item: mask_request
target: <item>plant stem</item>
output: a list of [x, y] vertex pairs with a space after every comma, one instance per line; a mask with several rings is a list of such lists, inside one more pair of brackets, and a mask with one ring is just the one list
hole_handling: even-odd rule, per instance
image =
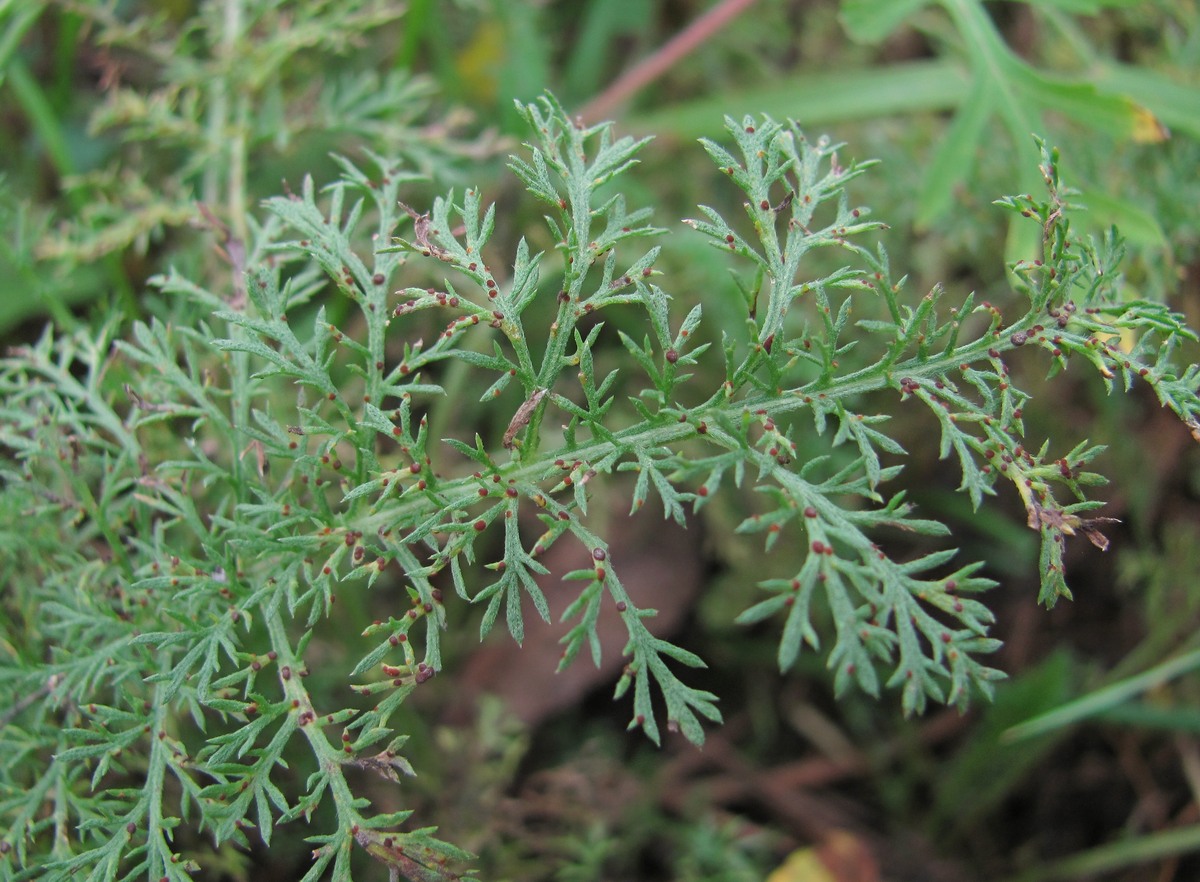
[[[591, 463], [597, 462], [622, 449], [652, 449], [679, 444], [698, 436], [698, 424], [737, 420], [747, 411], [762, 411], [774, 417], [811, 407], [811, 399], [823, 394], [829, 400], [845, 400], [887, 387], [895, 377], [936, 378], [956, 369], [960, 364], [980, 360], [990, 348], [1002, 352], [1015, 348], [1008, 338], [1012, 333], [1032, 326], [1034, 319], [1029, 316], [998, 335], [956, 348], [953, 352], [925, 359], [914, 358], [888, 366], [874, 365], [829, 384], [798, 387], [789, 394], [778, 396], [761, 394], [730, 402], [722, 400], [694, 411], [688, 421], [680, 422], [672, 417], [657, 421], [643, 421], [614, 433], [614, 440], [599, 440], [569, 449], [558, 449], [532, 459], [501, 467], [500, 471], [507, 478], [530, 482], [542, 480], [554, 459], [565, 458]], [[417, 523], [438, 507], [466, 509], [477, 501], [477, 481], [472, 475], [447, 480], [439, 484], [437, 495], [410, 496], [365, 516], [358, 528], [368, 532], [398, 523]]]
[[582, 108], [579, 115], [586, 121], [593, 122], [613, 116], [617, 108], [639, 91], [661, 76], [674, 65], [693, 51], [753, 4], [756, 0], [723, 0], [680, 32], [655, 52], [622, 75], [599, 95]]

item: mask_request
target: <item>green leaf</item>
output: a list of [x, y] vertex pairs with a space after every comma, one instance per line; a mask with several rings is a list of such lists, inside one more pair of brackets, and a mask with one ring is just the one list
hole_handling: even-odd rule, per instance
[[964, 78], [962, 66], [954, 62], [937, 60], [908, 62], [862, 70], [841, 70], [835, 73], [814, 73], [782, 78], [765, 87], [681, 102], [636, 116], [628, 123], [634, 130], [668, 132], [679, 138], [694, 138], [711, 132], [713, 119], [718, 118], [730, 106], [751, 107], [771, 116], [801, 120], [809, 127], [843, 121], [875, 118], [897, 114], [945, 110], [960, 107], [968, 92], [969, 79]]
[[847, 32], [854, 40], [871, 44], [880, 42], [904, 22], [911, 19], [917, 12], [929, 4], [933, 0], [842, 0], [840, 16]]
[[915, 220], [920, 225], [927, 225], [950, 210], [957, 189], [963, 180], [968, 178], [975, 167], [984, 132], [994, 110], [991, 79], [977, 75], [972, 85], [971, 91], [955, 115], [951, 126], [941, 137], [936, 151], [925, 172]]
[[1146, 108], [1152, 115], [1138, 116], [1133, 136], [1136, 142], [1151, 142], [1161, 140], [1162, 134], [1157, 121], [1172, 131], [1180, 132], [1200, 139], [1200, 93], [1193, 87], [1169, 78], [1161, 72], [1140, 66], [1104, 61], [1097, 66], [1092, 79], [1096, 86], [1112, 94], [1128, 96], [1138, 106]]
[[1164, 661], [1136, 675], [1127, 677], [1010, 728], [1004, 734], [1006, 739], [1015, 740], [1031, 738], [1060, 730], [1129, 702], [1133, 698], [1193, 671], [1200, 667], [1200, 650], [1195, 650]]

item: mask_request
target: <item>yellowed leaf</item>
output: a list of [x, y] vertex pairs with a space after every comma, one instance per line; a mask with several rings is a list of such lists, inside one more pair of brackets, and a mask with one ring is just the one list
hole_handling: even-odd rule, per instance
[[809, 847], [792, 852], [779, 867], [768, 876], [766, 882], [838, 882], [819, 857], [815, 848]]
[[487, 101], [495, 100], [498, 88], [498, 82], [495, 73], [506, 57], [506, 33], [499, 21], [491, 20], [480, 25], [470, 41], [455, 58], [455, 68], [474, 98]]
[[817, 846], [795, 850], [785, 860], [783, 864], [770, 874], [765, 882], [880, 882], [880, 874], [877, 862], [869, 847], [861, 838], [845, 830], [833, 830]]
[[1133, 110], [1133, 140], [1137, 143], [1159, 143], [1169, 138], [1170, 134], [1165, 125], [1148, 109], [1140, 105], [1134, 105]]

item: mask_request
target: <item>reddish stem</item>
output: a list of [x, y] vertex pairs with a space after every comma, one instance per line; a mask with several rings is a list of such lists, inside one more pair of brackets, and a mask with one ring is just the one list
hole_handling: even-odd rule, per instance
[[582, 108], [579, 115], [589, 123], [612, 116], [616, 108], [659, 77], [721, 29], [730, 21], [753, 4], [756, 0], [722, 0], [652, 54], [635, 65]]

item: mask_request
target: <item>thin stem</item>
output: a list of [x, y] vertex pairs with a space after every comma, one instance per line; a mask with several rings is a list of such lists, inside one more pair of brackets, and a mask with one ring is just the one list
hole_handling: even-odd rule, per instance
[[[829, 401], [849, 399], [890, 386], [894, 377], [910, 377], [914, 379], [936, 379], [954, 370], [961, 364], [977, 362], [992, 350], [1002, 353], [1017, 348], [1009, 339], [1013, 331], [1026, 329], [1034, 323], [1034, 317], [1026, 317], [1002, 333], [958, 348], [952, 352], [926, 359], [916, 357], [888, 366], [872, 366], [828, 384], [798, 387], [789, 394], [775, 395], [761, 394], [730, 402], [721, 401], [693, 412], [689, 420], [681, 423], [672, 418], [655, 421], [643, 421], [615, 433], [612, 440], [597, 441], [570, 449], [560, 448], [528, 461], [501, 468], [501, 473], [507, 478], [530, 482], [541, 480], [557, 458], [597, 462], [621, 449], [651, 449], [679, 444], [698, 437], [697, 425], [704, 422], [718, 424], [724, 420], [737, 420], [747, 411], [762, 411], [774, 417], [811, 407], [805, 398], [823, 394]], [[436, 500], [425, 496], [413, 496], [374, 512], [363, 520], [364, 531], [385, 528], [390, 524], [419, 522], [436, 508], [465, 509], [477, 501], [477, 481], [472, 475], [440, 482]]]
[[[327, 780], [332, 792], [342, 826], [348, 831], [353, 824], [363, 820], [353, 808], [354, 796], [342, 772], [343, 757], [328, 741], [321, 726], [316, 723], [316, 711], [299, 673], [303, 668], [303, 660], [296, 656], [279, 609], [264, 609], [264, 618], [273, 649], [276, 653], [281, 686], [286, 700], [292, 705], [287, 724], [300, 729], [307, 740], [318, 763], [322, 774]], [[314, 721], [301, 727], [297, 721], [303, 713]]]
[[246, 129], [249, 119], [249, 96], [242, 94], [237, 97], [234, 108], [230, 107], [230, 71], [235, 65], [244, 26], [244, 0], [224, 0], [221, 10], [220, 37], [215, 53], [223, 74], [212, 77], [207, 132], [209, 149], [213, 156], [226, 155], [227, 163], [213, 162], [206, 165], [202, 185], [203, 200], [208, 205], [221, 205], [221, 175], [225, 175], [225, 200], [229, 223], [235, 237], [244, 242], [248, 234], [245, 213], [246, 167]]
[[[229, 165], [227, 187], [229, 221], [234, 234], [238, 239], [245, 241], [247, 234], [246, 211], [246, 130], [249, 120], [250, 96], [241, 89], [236, 98], [234, 116], [231, 127], [225, 120], [225, 136], [228, 140]], [[224, 24], [221, 47], [227, 70], [232, 66], [243, 31], [243, 0], [226, 0], [224, 8]]]
[[638, 92], [660, 77], [674, 65], [712, 37], [753, 4], [756, 0], [723, 0], [679, 33], [651, 55], [631, 68], [581, 109], [580, 116], [586, 121], [597, 121], [612, 117], [620, 106]]
[[146, 810], [150, 858], [150, 876], [161, 876], [166, 868], [157, 862], [162, 851], [155, 849], [153, 839], [157, 836], [165, 839], [163, 828], [163, 794], [165, 771], [168, 762], [167, 753], [170, 749], [166, 736], [166, 727], [171, 714], [169, 704], [162, 700], [162, 684], [155, 688], [152, 700], [154, 711], [149, 735], [150, 751], [145, 791], [148, 795]]
[[1094, 877], [1104, 873], [1109, 873], [1135, 865], [1179, 856], [1196, 851], [1200, 846], [1200, 825], [1192, 825], [1126, 839], [1089, 849], [1053, 863], [1036, 868], [1012, 878], [1008, 882], [1046, 882]]

